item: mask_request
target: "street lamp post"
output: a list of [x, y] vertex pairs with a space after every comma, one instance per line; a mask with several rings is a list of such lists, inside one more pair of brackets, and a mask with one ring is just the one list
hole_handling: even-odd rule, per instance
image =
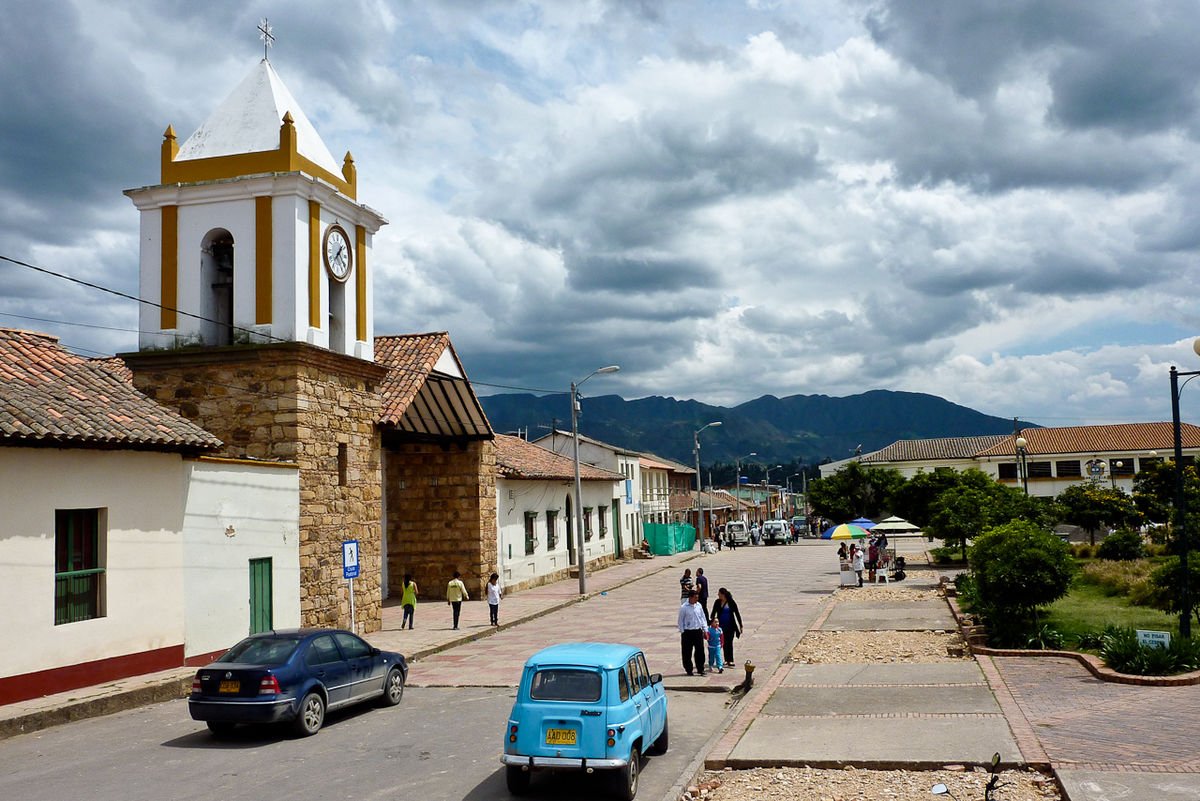
[[[740, 466], [742, 460], [757, 456], [757, 452], [752, 452], [736, 459], [735, 460], [735, 496], [738, 500], [740, 505], [741, 500], [740, 493], [740, 477]], [[740, 516], [742, 510], [739, 507], [738, 512]]]
[[[1182, 447], [1182, 438], [1179, 403], [1181, 390], [1193, 378], [1200, 375], [1200, 371], [1178, 371], [1175, 366], [1171, 366], [1170, 373], [1175, 471], [1175, 501], [1177, 530], [1176, 537], [1179, 545], [1181, 574], [1180, 587], [1180, 636], [1186, 639], [1191, 636], [1191, 615], [1192, 605], [1188, 559], [1190, 547], [1186, 519], [1186, 501]], [[1200, 356], [1200, 337], [1193, 342], [1193, 350]], [[1178, 376], [1188, 376], [1181, 386]]]
[[696, 506], [697, 534], [699, 543], [702, 548], [705, 541], [701, 502], [700, 498], [701, 494], [700, 449], [699, 433], [710, 427], [722, 426], [722, 421], [713, 421], [694, 431], [694, 452], [696, 471]]
[[1116, 489], [1115, 481], [1117, 471], [1123, 468], [1123, 460], [1118, 460], [1113, 464], [1113, 468], [1110, 472], [1110, 483], [1112, 488]]
[[1022, 435], [1016, 438], [1016, 445], [1018, 461], [1018, 466], [1025, 496], [1029, 496], [1028, 487], [1027, 446], [1027, 441]]
[[620, 370], [619, 365], [610, 365], [593, 371], [581, 380], [571, 384], [571, 415], [573, 446], [575, 510], [576, 516], [576, 535], [579, 583], [579, 594], [586, 594], [586, 570], [585, 545], [581, 496], [578, 424], [579, 405], [578, 400], [578, 388], [591, 377], [598, 374], [614, 373]]
[[767, 508], [767, 519], [772, 519], [771, 514], [770, 473], [773, 469], [783, 468], [782, 467], [781, 463], [773, 466], [764, 466], [765, 475], [764, 486], [764, 491]]

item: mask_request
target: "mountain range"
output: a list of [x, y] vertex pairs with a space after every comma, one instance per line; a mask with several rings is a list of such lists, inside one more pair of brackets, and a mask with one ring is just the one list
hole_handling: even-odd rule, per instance
[[[767, 395], [729, 408], [667, 397], [653, 396], [631, 400], [612, 395], [580, 398], [579, 433], [632, 450], [657, 454], [689, 465], [693, 463], [693, 432], [710, 422], [720, 421], [722, 426], [709, 428], [701, 434], [701, 461], [705, 464], [728, 463], [756, 451], [756, 461], [814, 465], [876, 450], [898, 440], [1011, 433], [1014, 421], [985, 414], [929, 394], [883, 390], [874, 390], [851, 396], [795, 395], [782, 398]], [[569, 395], [498, 394], [479, 398], [495, 432], [520, 433], [534, 441], [554, 428], [570, 430]]]

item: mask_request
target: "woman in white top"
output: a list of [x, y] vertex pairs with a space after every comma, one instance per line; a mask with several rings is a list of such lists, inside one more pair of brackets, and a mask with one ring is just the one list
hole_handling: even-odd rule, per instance
[[859, 588], [863, 586], [864, 554], [862, 548], [856, 545], [851, 545], [851, 560], [852, 568], [857, 575]]
[[492, 573], [486, 586], [490, 618], [490, 624], [493, 626], [498, 626], [498, 614], [499, 604], [502, 597], [502, 589], [497, 581], [499, 577], [497, 573]]

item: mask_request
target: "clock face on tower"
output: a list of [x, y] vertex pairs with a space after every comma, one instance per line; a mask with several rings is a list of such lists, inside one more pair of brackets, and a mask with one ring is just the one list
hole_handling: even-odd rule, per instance
[[344, 282], [349, 276], [353, 263], [353, 256], [349, 238], [345, 230], [339, 224], [334, 224], [327, 227], [324, 238], [323, 251], [324, 263], [330, 275], [337, 281]]

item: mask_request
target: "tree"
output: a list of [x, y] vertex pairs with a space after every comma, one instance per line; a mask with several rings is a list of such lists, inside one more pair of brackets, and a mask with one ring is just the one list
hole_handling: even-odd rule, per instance
[[966, 542], [978, 536], [989, 528], [1016, 520], [1025, 520], [1043, 525], [1048, 524], [1047, 512], [1038, 501], [1027, 496], [1020, 490], [999, 484], [982, 471], [971, 469], [957, 474], [957, 483], [943, 490], [929, 506], [929, 520], [926, 527], [929, 533], [951, 544], [959, 544], [966, 559]]
[[1061, 511], [1062, 519], [1088, 531], [1091, 543], [1095, 545], [1095, 531], [1102, 526], [1124, 527], [1140, 524], [1142, 516], [1132, 498], [1119, 489], [1104, 486], [1091, 481], [1086, 481], [1071, 486], [1058, 495], [1056, 502]]
[[857, 462], [849, 462], [834, 474], [809, 482], [809, 502], [816, 514], [834, 521], [846, 521], [859, 517], [875, 518], [888, 509], [892, 495], [904, 482], [904, 478], [894, 469], [866, 467]]
[[893, 493], [891, 509], [893, 513], [922, 528], [929, 525], [932, 513], [932, 508], [937, 498], [943, 491], [960, 485], [963, 476], [960, 472], [948, 467], [940, 467], [931, 472], [919, 472], [910, 478]]
[[1037, 524], [1022, 520], [1016, 520], [990, 529], [978, 537], [970, 549], [968, 558], [983, 613], [988, 620], [989, 629], [996, 628], [1014, 635], [1036, 622], [1038, 608], [1049, 604], [1064, 596], [1069, 588], [1076, 569], [1076, 564], [1066, 543]]

